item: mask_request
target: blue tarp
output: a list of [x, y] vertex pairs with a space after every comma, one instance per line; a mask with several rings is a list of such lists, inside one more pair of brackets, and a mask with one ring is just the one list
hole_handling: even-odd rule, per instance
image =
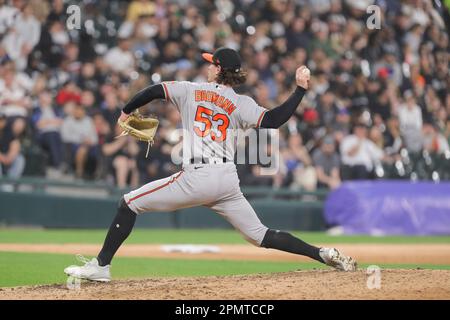
[[365, 181], [345, 182], [340, 187], [329, 194], [325, 203], [325, 219], [328, 224], [341, 226], [346, 234], [392, 235], [398, 234], [411, 235], [450, 235], [450, 183], [443, 183], [421, 182], [414, 183], [407, 181], [379, 181]]

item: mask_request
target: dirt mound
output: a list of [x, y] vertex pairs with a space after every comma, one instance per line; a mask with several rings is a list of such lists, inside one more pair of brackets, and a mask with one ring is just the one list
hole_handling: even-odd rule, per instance
[[82, 282], [79, 290], [70, 290], [64, 285], [55, 285], [9, 288], [0, 289], [0, 299], [175, 299], [291, 299], [442, 299], [450, 299], [450, 270], [381, 270], [381, 288], [369, 290], [367, 286], [368, 276], [364, 269], [350, 274], [329, 270], [314, 270], [283, 273], [237, 276], [182, 277], [176, 278], [156, 278], [113, 281], [105, 284], [100, 283]]

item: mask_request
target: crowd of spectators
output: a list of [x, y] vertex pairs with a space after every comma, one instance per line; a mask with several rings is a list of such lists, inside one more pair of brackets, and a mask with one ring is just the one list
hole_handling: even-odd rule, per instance
[[[209, 0], [154, 0], [116, 1], [84, 0], [76, 1], [0, 0], [0, 175], [18, 177], [24, 174], [41, 174], [53, 179], [69, 174], [80, 179], [105, 180], [120, 187], [133, 186], [169, 175], [179, 169], [171, 160], [170, 153], [179, 140], [180, 117], [175, 107], [164, 101], [153, 102], [147, 109], [162, 121], [148, 160], [144, 157], [147, 146], [127, 137], [115, 139], [119, 132], [116, 121], [124, 104], [139, 90], [148, 85], [167, 80], [206, 81], [207, 65], [201, 58], [201, 52], [213, 52], [216, 47], [225, 46], [239, 50], [248, 73], [247, 82], [235, 91], [252, 96], [262, 106], [270, 108], [283, 102], [295, 87], [295, 69], [304, 63], [313, 71], [310, 87], [295, 115], [280, 130], [280, 169], [277, 175], [263, 176], [260, 165], [242, 165], [239, 170], [242, 183], [313, 190], [318, 187], [336, 188], [344, 179], [397, 178], [446, 180], [444, 167], [450, 162], [450, 99], [448, 9], [437, 1], [415, 0], [319, 0]], [[67, 6], [77, 4], [81, 12], [80, 28], [69, 30]], [[366, 10], [372, 3], [378, 6], [380, 28], [369, 28], [367, 22], [370, 15]], [[441, 167], [432, 169], [429, 176], [412, 165], [423, 160], [425, 167], [439, 162]]]

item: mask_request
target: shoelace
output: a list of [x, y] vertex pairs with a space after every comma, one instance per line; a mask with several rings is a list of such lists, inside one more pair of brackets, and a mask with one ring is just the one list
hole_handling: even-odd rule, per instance
[[338, 253], [337, 258], [344, 266], [344, 268], [347, 272], [347, 268], [353, 269], [355, 268], [353, 259], [350, 257], [342, 255], [339, 251], [337, 251]]
[[90, 260], [86, 258], [82, 255], [81, 254], [77, 254], [76, 257], [76, 259], [80, 262], [85, 264], [89, 264], [90, 262]]
[[342, 262], [345, 262], [346, 261], [346, 257], [341, 254], [337, 249], [336, 251], [337, 253], [335, 257], [336, 259]]

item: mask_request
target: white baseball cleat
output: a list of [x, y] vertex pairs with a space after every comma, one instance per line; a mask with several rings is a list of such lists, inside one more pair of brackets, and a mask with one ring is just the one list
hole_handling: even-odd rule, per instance
[[111, 281], [110, 265], [103, 266], [99, 266], [97, 258], [92, 258], [90, 261], [81, 255], [77, 255], [77, 260], [85, 264], [82, 266], [72, 265], [64, 269], [64, 273], [75, 278], [84, 279], [95, 281], [103, 282], [107, 282]]
[[337, 249], [333, 248], [321, 248], [319, 254], [326, 264], [338, 270], [345, 271], [356, 271], [357, 267], [357, 263], [352, 257], [343, 255]]

